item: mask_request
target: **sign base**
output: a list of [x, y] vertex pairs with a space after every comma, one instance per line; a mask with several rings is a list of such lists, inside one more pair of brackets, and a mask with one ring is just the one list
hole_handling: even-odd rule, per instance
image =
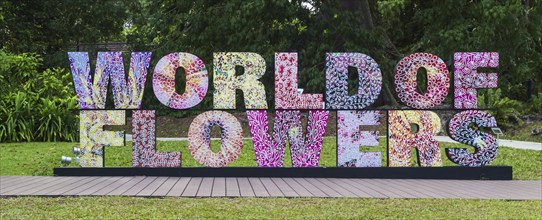
[[163, 168], [143, 168], [121, 167], [93, 168], [54, 168], [54, 176], [165, 176], [188, 177], [282, 177], [315, 178], [368, 178], [391, 179], [444, 179], [467, 180], [512, 180], [513, 174], [511, 166], [492, 166], [476, 167], [446, 166], [444, 167], [381, 167], [359, 168], [331, 167], [291, 167], [283, 168], [237, 167], [223, 167], [219, 168], [199, 167]]

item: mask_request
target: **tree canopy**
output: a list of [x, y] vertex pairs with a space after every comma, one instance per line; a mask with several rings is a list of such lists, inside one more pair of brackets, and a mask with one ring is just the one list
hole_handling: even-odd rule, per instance
[[[273, 60], [275, 52], [299, 52], [299, 84], [306, 92], [325, 93], [325, 52], [361, 52], [374, 58], [380, 66], [384, 77], [384, 88], [376, 105], [397, 105], [392, 82], [395, 66], [402, 57], [417, 52], [433, 53], [443, 59], [453, 74], [453, 53], [467, 51], [495, 51], [500, 53], [499, 86], [504, 96], [521, 101], [528, 101], [535, 95], [542, 92], [541, 74], [542, 70], [542, 6], [539, 0], [507, 1], [483, 0], [460, 1], [392, 0], [375, 1], [369, 0], [352, 1], [348, 0], [256, 0], [252, 1], [240, 0], [219, 1], [211, 0], [178, 1], [166, 0], [151, 1], [145, 0], [132, 1], [126, 0], [96, 1], [80, 0], [49, 1], [9, 0], [0, 3], [0, 49], [13, 53], [34, 52], [44, 57], [44, 68], [59, 66], [67, 67], [67, 51], [80, 50], [94, 52], [105, 49], [95, 45], [120, 41], [125, 44], [128, 51], [153, 51], [154, 64], [163, 56], [172, 52], [189, 52], [202, 58], [208, 70], [212, 71], [212, 53], [228, 51], [253, 52], [263, 55], [267, 63], [267, 72], [263, 79], [268, 94], [273, 94]], [[145, 101], [147, 105], [157, 104], [151, 92], [147, 91]], [[212, 102], [208, 97], [202, 105], [210, 106]], [[355, 89], [356, 80], [350, 80], [351, 90]], [[273, 96], [267, 95], [271, 102]]]

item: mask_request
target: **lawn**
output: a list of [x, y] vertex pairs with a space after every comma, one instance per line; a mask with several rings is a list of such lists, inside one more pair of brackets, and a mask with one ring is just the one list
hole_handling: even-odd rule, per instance
[[[0, 197], [0, 219], [97, 219], [187, 219], [210, 218], [230, 219], [234, 218], [253, 219], [357, 219], [365, 218], [372, 219], [388, 218], [397, 219], [464, 219], [468, 218], [485, 219], [542, 219], [542, 201], [471, 200], [451, 199], [364, 199], [342, 198], [169, 198], [152, 198], [107, 196], [107, 197]], [[53, 167], [61, 166], [60, 161], [61, 155], [71, 155], [71, 149], [76, 143], [36, 143], [22, 143], [0, 144], [0, 175], [52, 175]], [[515, 179], [542, 179], [542, 151], [514, 149], [500, 146], [498, 158], [490, 165], [513, 165]], [[106, 166], [131, 166], [131, 142], [128, 142], [126, 147], [106, 147]], [[183, 166], [200, 166], [189, 153], [186, 141], [161, 141], [157, 143], [159, 151], [181, 151]], [[320, 164], [322, 166], [336, 166], [335, 138], [325, 138]], [[250, 140], [245, 140], [243, 152], [231, 166], [256, 166], [254, 151]], [[385, 139], [380, 139], [380, 148], [361, 147], [363, 151], [380, 150], [383, 154], [382, 162], [386, 165]], [[215, 151], [219, 150], [220, 141], [212, 141], [211, 148]], [[285, 166], [292, 166], [288, 148], [285, 161]], [[465, 147], [457, 144], [441, 143], [441, 147]], [[442, 150], [445, 167], [455, 165], [447, 159]]]
[[[61, 166], [60, 159], [61, 155], [72, 155], [71, 148], [77, 143], [64, 143], [60, 142], [46, 143], [35, 143], [22, 143], [0, 144], [0, 175], [52, 175], [53, 167], [57, 167]], [[513, 167], [514, 179], [542, 179], [542, 151], [514, 149], [506, 147], [500, 147], [498, 157], [489, 165], [507, 165]], [[127, 167], [131, 166], [131, 142], [127, 142], [127, 146], [119, 147], [106, 147], [106, 167]], [[187, 167], [202, 166], [192, 158], [188, 149], [186, 141], [161, 141], [157, 143], [159, 151], [181, 151], [182, 155], [182, 166]], [[336, 162], [336, 149], [335, 138], [325, 138], [323, 150], [321, 155], [320, 166], [335, 166]], [[228, 166], [256, 166], [255, 156], [251, 141], [245, 140], [244, 146], [241, 154], [237, 160]], [[386, 159], [385, 139], [382, 137], [380, 141], [381, 147], [368, 148], [362, 147], [363, 151], [372, 150], [382, 152], [382, 164], [386, 164]], [[453, 166], [457, 165], [447, 159], [442, 148], [442, 157], [445, 166]], [[441, 148], [452, 147], [465, 147], [465, 145], [446, 143], [441, 143]], [[292, 166], [288, 148], [285, 158], [285, 166]], [[212, 141], [211, 148], [215, 151], [219, 150], [220, 141]], [[416, 165], [414, 160], [415, 156], [413, 156], [413, 165]]]
[[505, 139], [524, 141], [537, 142], [542, 143], [542, 134], [533, 135], [532, 132], [533, 129], [537, 129], [542, 130], [542, 121], [537, 121], [529, 123], [525, 123], [522, 125], [504, 132], [504, 135], [500, 138]]
[[55, 198], [35, 197], [0, 198], [0, 219], [93, 219], [97, 218], [108, 219], [197, 219], [201, 218], [240, 219], [379, 219], [383, 218], [400, 219], [542, 219], [542, 201], [469, 200], [445, 199], [361, 199], [339, 198], [194, 198], [148, 198], [126, 197], [59, 197]]

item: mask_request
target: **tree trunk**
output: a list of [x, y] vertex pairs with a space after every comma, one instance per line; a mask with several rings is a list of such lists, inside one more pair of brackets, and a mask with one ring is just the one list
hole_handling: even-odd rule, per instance
[[[361, 15], [362, 19], [363, 28], [369, 31], [375, 28], [371, 4], [368, 0], [339, 0], [339, 5], [344, 9], [353, 12], [357, 12]], [[392, 71], [387, 71], [382, 74], [384, 75], [383, 79], [388, 79], [383, 82], [382, 88], [383, 96], [385, 104], [388, 104], [394, 107], [400, 106], [392, 92], [391, 88], [393, 84], [393, 76]], [[394, 59], [398, 59], [403, 57], [386, 33], [383, 33], [382, 40], [386, 49], [386, 53], [390, 55]]]

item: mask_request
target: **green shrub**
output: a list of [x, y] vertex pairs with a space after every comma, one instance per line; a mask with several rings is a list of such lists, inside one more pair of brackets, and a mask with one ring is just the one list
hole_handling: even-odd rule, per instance
[[2, 98], [0, 101], [0, 117], [1, 121], [0, 126], [0, 139], [3, 142], [13, 142], [34, 140], [34, 134], [35, 118], [32, 112], [30, 103], [27, 94], [23, 92], [17, 92], [15, 93], [10, 93]]
[[39, 71], [42, 60], [39, 56], [32, 54], [13, 55], [0, 51], [0, 87], [4, 92], [0, 93], [0, 142], [36, 141], [76, 141], [78, 134], [78, 116], [70, 110], [78, 108], [70, 73], [62, 68], [55, 68]]
[[10, 54], [0, 50], [0, 84], [3, 91], [13, 92], [14, 91], [27, 91], [34, 87], [35, 80], [32, 80], [39, 75], [38, 69], [42, 61], [43, 61], [41, 57], [33, 53], [25, 53], [18, 55]]
[[497, 120], [499, 127], [506, 129], [510, 129], [523, 124], [523, 122], [520, 118], [521, 114], [526, 111], [522, 103], [522, 102], [505, 97], [502, 96], [501, 89], [490, 89], [484, 92], [479, 96], [478, 103], [478, 108], [488, 108], [493, 109], [490, 111]]
[[42, 141], [76, 141], [78, 136], [78, 119], [75, 113], [70, 111], [70, 109], [77, 109], [77, 102], [75, 98], [69, 99], [60, 99], [52, 100], [41, 98], [41, 107], [39, 115], [39, 125], [36, 131], [36, 139]]
[[542, 93], [538, 93], [537, 95], [533, 96], [529, 104], [532, 112], [539, 113], [541, 113], [542, 115]]

